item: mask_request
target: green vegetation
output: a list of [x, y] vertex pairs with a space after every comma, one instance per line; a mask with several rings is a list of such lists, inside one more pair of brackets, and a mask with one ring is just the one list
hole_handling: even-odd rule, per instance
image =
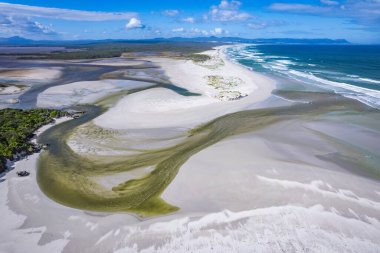
[[[206, 60], [202, 60], [196, 61], [194, 60], [195, 63], [199, 65], [207, 68], [210, 69], [214, 70], [219, 68], [225, 65], [224, 61], [223, 60], [220, 56], [211, 56], [205, 55], [200, 57], [202, 58], [200, 59], [206, 59], [207, 56], [209, 58]], [[201, 55], [203, 54], [198, 54]]]
[[209, 85], [215, 88], [216, 89], [229, 89], [237, 86], [243, 82], [240, 78], [236, 77], [225, 77], [214, 75], [210, 75], [212, 76], [207, 76], [208, 85]]
[[193, 61], [196, 62], [204, 62], [209, 60], [212, 58], [208, 55], [202, 54], [192, 54], [188, 55], [188, 58]]
[[168, 54], [172, 56], [186, 57], [193, 54], [208, 50], [217, 45], [212, 43], [202, 42], [197, 43], [195, 42], [121, 42], [98, 42], [96, 43], [89, 43], [77, 45], [60, 45], [66, 47], [70, 51], [60, 51], [43, 54], [33, 54], [35, 55], [25, 54], [23, 58], [27, 59], [30, 58], [34, 59], [38, 58], [55, 59], [90, 59], [103, 58], [120, 57], [124, 52], [131, 57]]
[[18, 110], [20, 109], [2, 109], [0, 112], [0, 172], [4, 170], [6, 159], [12, 159], [13, 154], [21, 152], [30, 153], [35, 151], [39, 148], [29, 141], [33, 136], [33, 132], [43, 125], [50, 123], [56, 118], [66, 115], [66, 112], [56, 110], [44, 109]]
[[248, 95], [244, 94], [243, 94], [239, 91], [235, 91], [226, 90], [219, 92], [219, 94], [215, 97], [218, 99], [222, 101], [230, 101], [239, 99]]

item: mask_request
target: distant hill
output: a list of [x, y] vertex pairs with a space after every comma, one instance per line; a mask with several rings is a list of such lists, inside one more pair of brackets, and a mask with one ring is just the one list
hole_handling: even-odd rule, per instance
[[255, 39], [251, 39], [235, 37], [217, 37], [213, 36], [207, 37], [195, 37], [189, 38], [181, 37], [163, 38], [159, 38], [140, 40], [117, 39], [97, 40], [33, 40], [24, 38], [17, 36], [6, 38], [0, 38], [0, 45], [7, 46], [17, 45], [17, 46], [40, 45], [75, 45], [93, 43], [112, 43], [116, 42], [121, 43], [137, 43], [142, 42], [146, 43], [169, 42], [208, 42], [231, 43], [244, 43], [267, 44], [336, 44], [350, 44], [347, 40], [343, 39], [335, 39], [337, 40], [321, 38], [323, 39], [299, 39], [289, 38]]
[[203, 37], [185, 38], [181, 37], [165, 38], [157, 38], [153, 40], [170, 41], [189, 41], [210, 42], [214, 42], [246, 43], [269, 44], [351, 44], [347, 40], [343, 39], [335, 39], [337, 40], [321, 38], [323, 39], [304, 39], [284, 38], [280, 38], [260, 39], [262, 38], [254, 39], [250, 39], [235, 37], [218, 37], [213, 36], [209, 37]]
[[6, 45], [10, 44], [11, 45], [16, 45], [31, 44], [35, 41], [27, 39], [26, 39], [22, 37], [16, 36], [12, 37], [6, 38], [0, 38], [0, 44]]

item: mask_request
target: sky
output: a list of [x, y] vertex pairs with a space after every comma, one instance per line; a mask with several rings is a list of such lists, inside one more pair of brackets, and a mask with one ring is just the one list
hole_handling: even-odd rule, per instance
[[144, 39], [164, 37], [188, 37], [211, 36], [224, 37], [228, 36], [248, 38], [317, 38], [346, 39], [353, 43], [380, 44], [380, 0], [239, 0], [118, 0], [66, 0], [62, 1], [52, 0], [14, 0], [6, 2], [0, 2], [0, 37], [6, 37], [19, 36], [32, 39], [65, 40], [92, 39]]

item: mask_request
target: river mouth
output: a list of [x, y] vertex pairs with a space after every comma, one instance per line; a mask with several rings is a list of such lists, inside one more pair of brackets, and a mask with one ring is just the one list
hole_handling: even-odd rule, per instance
[[[330, 115], [342, 115], [353, 122], [358, 116], [375, 119], [379, 117], [378, 110], [374, 109], [354, 100], [332, 93], [319, 92], [285, 91], [279, 90], [274, 92], [276, 96], [286, 99], [299, 102], [286, 106], [250, 110], [233, 113], [223, 116], [183, 133], [184, 138], [164, 147], [141, 150], [135, 154], [118, 155], [95, 157], [81, 155], [73, 151], [67, 144], [68, 138], [77, 127], [82, 126], [103, 113], [105, 109], [98, 106], [86, 106], [79, 108], [88, 111], [83, 117], [73, 121], [64, 123], [48, 130], [38, 139], [42, 143], [49, 143], [52, 147], [47, 151], [43, 152], [39, 160], [38, 179], [39, 186], [46, 195], [61, 204], [79, 209], [106, 212], [131, 212], [143, 217], [162, 215], [174, 212], [180, 209], [163, 200], [160, 196], [169, 184], [173, 181], [182, 165], [195, 154], [225, 139], [245, 133], [254, 132], [272, 125], [293, 120], [308, 122], [318, 119], [329, 120]], [[372, 154], [368, 157], [358, 160], [357, 152], [365, 154], [369, 152], [349, 149], [347, 145], [330, 137], [324, 136], [328, 141], [344, 147], [341, 154], [333, 154], [319, 158], [323, 160], [329, 160], [339, 164], [348, 163], [350, 172], [363, 176], [375, 179], [380, 178], [380, 172], [376, 165], [380, 162], [380, 158], [376, 154]], [[98, 180], [103, 177], [113, 178], [113, 185], [104, 185]], [[185, 92], [181, 95], [189, 95]]]

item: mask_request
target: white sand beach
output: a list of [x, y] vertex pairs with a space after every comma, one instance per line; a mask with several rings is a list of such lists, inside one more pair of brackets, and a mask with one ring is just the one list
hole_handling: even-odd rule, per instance
[[58, 67], [43, 67], [21, 68], [4, 68], [0, 67], [0, 84], [2, 84], [0, 88], [0, 109], [6, 108], [14, 104], [18, 104], [20, 96], [31, 87], [38, 85], [45, 85], [60, 78], [62, 75], [62, 68]]
[[122, 80], [102, 80], [100, 81], [84, 81], [71, 83], [63, 85], [57, 86], [52, 87], [44, 91], [38, 95], [37, 104], [38, 107], [58, 108], [67, 107], [73, 105], [93, 103], [111, 93], [114, 93], [122, 90], [126, 90], [135, 88], [140, 87], [149, 86], [152, 84], [138, 81]]
[[[105, 128], [120, 129], [138, 129], [174, 127], [191, 128], [205, 122], [222, 115], [242, 110], [268, 98], [274, 88], [274, 81], [258, 73], [253, 72], [226, 59], [223, 52], [226, 47], [219, 47], [214, 50], [203, 52], [212, 58], [208, 61], [201, 63], [196, 63], [190, 60], [182, 60], [166, 58], [148, 58], [148, 60], [160, 66], [172, 83], [191, 92], [200, 94], [197, 96], [186, 97], [169, 90], [160, 88], [146, 90], [126, 97], [120, 100], [116, 106], [94, 120], [95, 124]], [[224, 87], [215, 87], [209, 78], [217, 78], [217, 83], [225, 83]], [[223, 97], [223, 94], [232, 94], [231, 97]]]

